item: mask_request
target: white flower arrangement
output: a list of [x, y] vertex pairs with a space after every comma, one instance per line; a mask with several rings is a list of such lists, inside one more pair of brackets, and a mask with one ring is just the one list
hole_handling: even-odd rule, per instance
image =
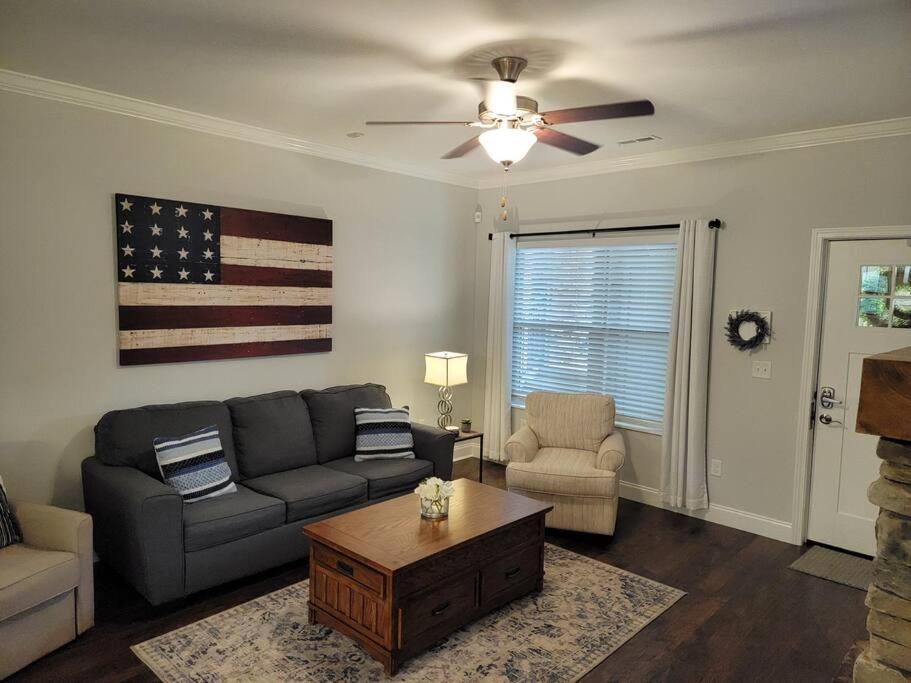
[[453, 483], [450, 481], [444, 481], [436, 477], [431, 477], [422, 481], [414, 491], [417, 495], [423, 499], [434, 501], [441, 501], [453, 497], [455, 492]]
[[436, 477], [431, 477], [421, 482], [414, 492], [421, 498], [421, 516], [433, 519], [445, 518], [448, 514], [448, 500], [455, 495], [454, 484], [450, 481], [444, 481]]

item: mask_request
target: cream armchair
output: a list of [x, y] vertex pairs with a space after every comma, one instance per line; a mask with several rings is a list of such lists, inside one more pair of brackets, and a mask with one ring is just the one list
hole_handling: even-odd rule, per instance
[[589, 394], [564, 394], [533, 392], [526, 399], [526, 425], [510, 437], [506, 445], [507, 458], [506, 479], [508, 489], [553, 505], [553, 511], [547, 514], [547, 527], [605, 534], [614, 534], [618, 503], [618, 471], [625, 461], [625, 446], [622, 434], [614, 430], [615, 407], [612, 396]]
[[87, 514], [50, 506], [27, 503], [11, 503], [22, 530], [23, 542], [0, 549], [0, 680], [75, 638], [94, 624], [94, 590], [93, 573], [92, 518]]

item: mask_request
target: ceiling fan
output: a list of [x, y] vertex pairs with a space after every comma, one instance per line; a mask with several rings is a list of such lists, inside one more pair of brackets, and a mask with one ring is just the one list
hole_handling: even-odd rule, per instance
[[598, 149], [599, 145], [555, 130], [551, 126], [558, 124], [650, 115], [654, 114], [654, 106], [650, 100], [643, 100], [572, 108], [539, 113], [537, 100], [516, 94], [516, 82], [528, 60], [518, 57], [505, 56], [494, 59], [491, 63], [499, 76], [499, 81], [491, 82], [486, 98], [478, 106], [478, 121], [367, 121], [365, 125], [462, 125], [486, 130], [443, 155], [443, 160], [461, 157], [481, 145], [493, 160], [503, 165], [506, 170], [523, 158], [537, 141], [580, 155], [586, 155]]

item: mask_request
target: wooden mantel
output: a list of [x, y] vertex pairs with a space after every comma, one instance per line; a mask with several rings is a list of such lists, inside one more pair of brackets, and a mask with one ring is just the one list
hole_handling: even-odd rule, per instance
[[863, 360], [862, 376], [857, 415], [856, 432], [882, 436], [911, 442], [911, 347], [900, 349], [867, 357]]

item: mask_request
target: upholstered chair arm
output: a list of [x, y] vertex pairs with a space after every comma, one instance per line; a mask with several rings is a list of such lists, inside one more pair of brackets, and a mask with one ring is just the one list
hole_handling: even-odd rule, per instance
[[505, 446], [507, 458], [510, 462], [531, 462], [539, 450], [539, 446], [537, 437], [530, 427], [526, 425], [521, 428], [508, 439]]
[[157, 605], [183, 596], [185, 571], [183, 513], [183, 500], [175, 489], [133, 467], [104, 465], [97, 457], [90, 457], [82, 462], [83, 487], [86, 510], [94, 517], [94, 546], [102, 559], [129, 580], [150, 603]]
[[625, 442], [622, 433], [618, 431], [614, 431], [603, 440], [599, 449], [596, 460], [596, 468], [601, 469], [608, 470], [616, 472], [621, 468], [625, 460]]
[[433, 462], [434, 476], [449, 481], [452, 477], [455, 436], [453, 432], [417, 423], [412, 423], [411, 427], [414, 444], [415, 457]]
[[80, 634], [94, 624], [94, 600], [92, 519], [90, 515], [84, 513], [51, 506], [31, 503], [14, 503], [13, 508], [22, 530], [23, 542], [34, 547], [49, 550], [70, 552], [77, 556], [80, 570], [80, 577], [77, 592], [77, 627]]

